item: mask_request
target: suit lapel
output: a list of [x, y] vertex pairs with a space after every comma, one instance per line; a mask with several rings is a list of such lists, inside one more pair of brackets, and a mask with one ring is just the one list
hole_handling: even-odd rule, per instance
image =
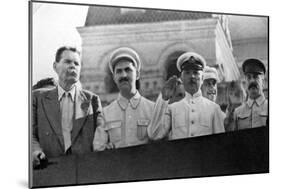
[[92, 107], [90, 99], [90, 95], [86, 95], [82, 90], [78, 88], [77, 92], [76, 90], [75, 105], [75, 116], [73, 124], [73, 127], [71, 135], [72, 141], [72, 143], [73, 145], [80, 131], [83, 127], [87, 121], [89, 115], [93, 113]]
[[61, 145], [62, 149], [64, 149], [64, 142], [62, 132], [61, 122], [60, 109], [58, 98], [58, 95], [57, 88], [56, 88], [48, 92], [44, 99], [43, 100], [43, 105], [46, 116], [52, 128], [56, 134], [58, 138]]

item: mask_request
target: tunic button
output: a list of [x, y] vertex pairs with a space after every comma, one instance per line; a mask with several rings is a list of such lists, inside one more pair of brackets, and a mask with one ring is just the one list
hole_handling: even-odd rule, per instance
[[194, 133], [191, 133], [191, 136], [194, 136]]
[[191, 124], [194, 124], [194, 121], [192, 119]]
[[194, 112], [194, 109], [192, 109], [192, 112]]

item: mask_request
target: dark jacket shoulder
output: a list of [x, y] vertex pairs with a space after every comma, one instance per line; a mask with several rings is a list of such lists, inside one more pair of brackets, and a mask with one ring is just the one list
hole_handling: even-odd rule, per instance
[[58, 89], [55, 87], [51, 87], [53, 88], [43, 88], [37, 89], [32, 91], [32, 95], [35, 97], [45, 96], [49, 94], [50, 93], [54, 92]]

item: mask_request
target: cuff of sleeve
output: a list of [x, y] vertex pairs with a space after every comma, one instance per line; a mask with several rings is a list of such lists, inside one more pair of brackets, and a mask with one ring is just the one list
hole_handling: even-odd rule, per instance
[[41, 150], [36, 150], [31, 153], [35, 156], [39, 156], [37, 155], [39, 154], [43, 151]]
[[160, 93], [156, 101], [156, 102], [159, 101], [164, 103], [164, 102], [168, 104], [169, 100], [165, 100], [162, 98], [162, 94]]

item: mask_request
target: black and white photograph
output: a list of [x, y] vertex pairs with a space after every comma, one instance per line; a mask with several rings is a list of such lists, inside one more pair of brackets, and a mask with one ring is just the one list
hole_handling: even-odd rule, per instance
[[268, 175], [270, 171], [269, 166], [269, 97], [269, 28], [270, 16], [265, 14], [253, 14], [245, 13], [168, 9], [168, 8], [109, 5], [60, 2], [29, 1], [29, 120], [29, 188], [101, 184], [178, 179], [256, 174]]

